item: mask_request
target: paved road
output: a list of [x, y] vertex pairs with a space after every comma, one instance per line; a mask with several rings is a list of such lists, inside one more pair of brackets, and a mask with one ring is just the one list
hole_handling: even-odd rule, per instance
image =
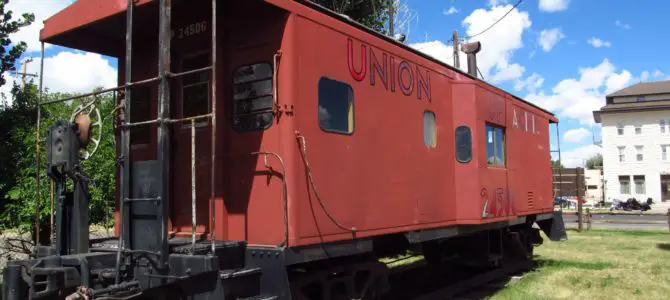
[[[592, 228], [597, 229], [649, 229], [668, 230], [668, 217], [660, 215], [608, 215], [593, 215], [593, 219]], [[578, 228], [577, 218], [574, 213], [564, 213], [564, 221], [567, 228]], [[584, 224], [584, 228], [586, 228], [587, 224]]]

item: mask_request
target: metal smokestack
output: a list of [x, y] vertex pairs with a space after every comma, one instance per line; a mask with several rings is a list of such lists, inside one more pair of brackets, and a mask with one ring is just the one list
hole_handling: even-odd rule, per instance
[[464, 43], [461, 45], [461, 49], [467, 56], [468, 72], [472, 77], [478, 78], [477, 73], [478, 73], [477, 64], [477, 60], [476, 55], [481, 49], [481, 43], [478, 41], [471, 43]]

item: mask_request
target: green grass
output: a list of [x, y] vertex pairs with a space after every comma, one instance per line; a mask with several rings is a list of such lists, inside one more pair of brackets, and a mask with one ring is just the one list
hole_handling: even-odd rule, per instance
[[508, 283], [506, 287], [489, 298], [491, 299], [670, 299], [670, 234], [662, 231], [621, 231], [593, 230], [589, 232], [579, 233], [575, 231], [568, 231], [568, 241], [560, 242], [552, 242], [545, 238], [545, 243], [536, 249], [535, 258], [539, 265], [536, 270], [526, 274], [521, 280]]

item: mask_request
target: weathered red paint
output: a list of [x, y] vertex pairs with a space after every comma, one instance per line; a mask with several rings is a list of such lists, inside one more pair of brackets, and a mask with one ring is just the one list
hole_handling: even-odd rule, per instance
[[[209, 197], [209, 123], [198, 130], [197, 193], [198, 231], [204, 235], [210, 232], [208, 201], [216, 201], [217, 238], [245, 240], [252, 244], [278, 245], [283, 241], [284, 221], [281, 177], [268, 170], [262, 156], [249, 154], [258, 151], [275, 152], [284, 159], [288, 189], [289, 246], [294, 246], [463, 224], [478, 224], [509, 219], [553, 210], [548, 123], [557, 120], [554, 116], [501, 90], [404, 47], [294, 1], [267, 0], [263, 1], [224, 1], [220, 10], [218, 83], [217, 152], [215, 199]], [[238, 66], [261, 61], [272, 63], [274, 54], [280, 50], [282, 54], [278, 68], [277, 97], [281, 109], [292, 111], [275, 118], [268, 130], [238, 133], [232, 126], [232, 73]], [[48, 20], [42, 33], [43, 40], [69, 46], [94, 32], [101, 35], [123, 36], [123, 28], [106, 25], [124, 11], [120, 1], [104, 5], [92, 0], [81, 0]], [[354, 132], [349, 135], [325, 132], [318, 126], [318, 80], [323, 76], [348, 83], [354, 91]], [[190, 234], [190, 131], [176, 124], [173, 129], [173, 198], [170, 229], [173, 234]], [[133, 81], [156, 76], [157, 50], [154, 26], [138, 27]], [[486, 154], [486, 122], [505, 128], [507, 165], [503, 168], [487, 166]], [[173, 71], [182, 71], [181, 63], [188, 54], [209, 49], [209, 34], [173, 38]], [[188, 9], [180, 9], [177, 1], [173, 10], [174, 29], [208, 19], [207, 3], [188, 3]], [[473, 159], [466, 164], [455, 161], [454, 129], [461, 125], [470, 126], [473, 136]], [[295, 131], [304, 136], [315, 184], [329, 213], [342, 225], [357, 228], [356, 234], [335, 225], [321, 208], [308, 180]], [[423, 142], [423, 116], [425, 111], [433, 111], [437, 124], [437, 147], [428, 149]], [[133, 146], [132, 161], [155, 159], [156, 138], [154, 126], [149, 144]], [[173, 81], [172, 112], [174, 117], [181, 117], [181, 81]], [[275, 172], [283, 169], [278, 161], [270, 156], [266, 164]], [[151, 116], [156, 116], [156, 85], [152, 85]], [[120, 63], [119, 82], [124, 82], [123, 67]], [[94, 21], [97, 27], [82, 27]]]

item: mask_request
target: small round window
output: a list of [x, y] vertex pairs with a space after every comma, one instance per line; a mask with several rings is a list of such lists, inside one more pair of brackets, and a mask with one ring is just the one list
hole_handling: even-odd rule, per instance
[[456, 160], [462, 163], [467, 163], [471, 161], [472, 157], [472, 142], [471, 129], [466, 126], [460, 126], [455, 129]]

